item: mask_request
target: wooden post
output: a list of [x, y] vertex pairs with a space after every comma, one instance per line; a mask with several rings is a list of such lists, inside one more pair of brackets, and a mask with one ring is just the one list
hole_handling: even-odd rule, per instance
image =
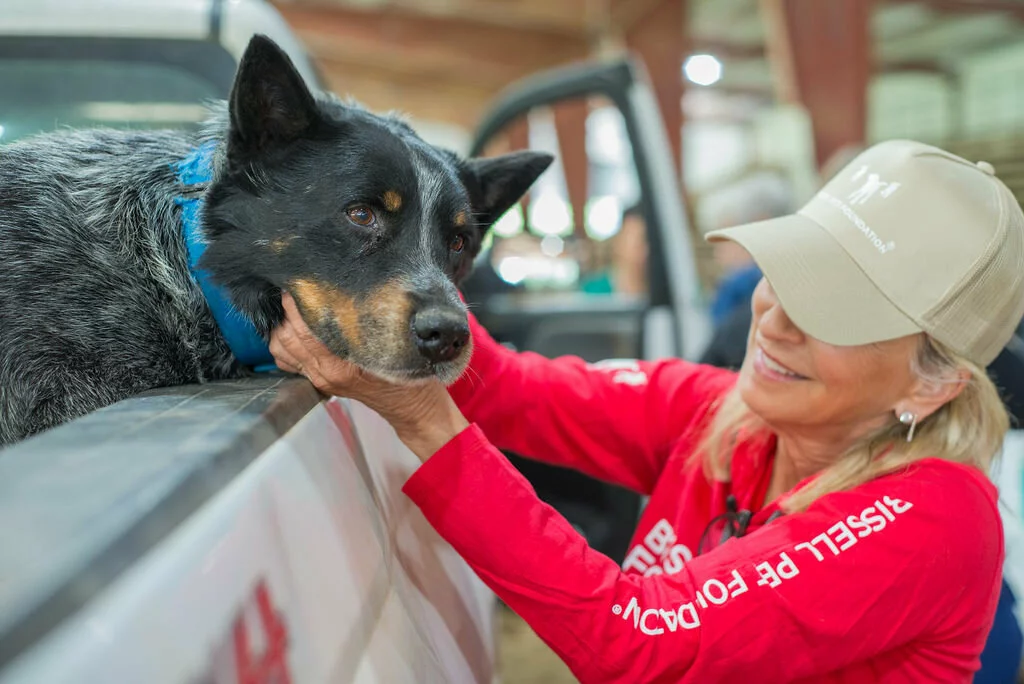
[[[684, 85], [682, 71], [682, 63], [687, 51], [686, 24], [686, 0], [663, 0], [656, 3], [647, 2], [646, 12], [632, 18], [632, 23], [625, 31], [626, 46], [632, 52], [640, 56], [646, 65], [666, 128], [677, 170], [681, 178], [682, 164], [681, 134], [683, 123], [682, 101]], [[633, 6], [631, 2], [623, 4], [624, 9]]]
[[800, 102], [808, 110], [812, 123], [817, 163], [821, 165], [843, 147], [863, 145], [866, 135], [868, 77], [871, 67], [869, 24], [873, 2], [868, 0], [762, 0], [763, 17], [769, 29], [768, 46], [776, 81], [776, 91], [781, 102]]
[[558, 139], [562, 166], [565, 178], [569, 201], [572, 207], [574, 235], [581, 237], [585, 235], [584, 212], [587, 198], [589, 175], [589, 162], [586, 149], [586, 126], [589, 109], [588, 103], [584, 98], [556, 103], [553, 108], [554, 118]]

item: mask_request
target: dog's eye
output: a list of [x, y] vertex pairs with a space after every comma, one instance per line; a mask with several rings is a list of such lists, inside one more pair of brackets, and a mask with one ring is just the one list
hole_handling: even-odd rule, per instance
[[356, 205], [347, 209], [346, 213], [349, 219], [357, 225], [365, 227], [371, 226], [376, 222], [376, 218], [372, 209], [364, 205]]
[[449, 248], [452, 252], [457, 253], [461, 253], [464, 249], [466, 245], [466, 238], [463, 234], [459, 234], [452, 238], [452, 239], [449, 243]]

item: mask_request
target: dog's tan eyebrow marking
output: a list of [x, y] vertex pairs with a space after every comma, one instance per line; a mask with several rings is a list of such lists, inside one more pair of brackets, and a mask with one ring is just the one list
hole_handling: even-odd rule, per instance
[[382, 198], [384, 206], [389, 212], [396, 212], [401, 208], [403, 201], [401, 196], [396, 190], [388, 190], [383, 194]]
[[454, 219], [455, 226], [460, 227], [464, 227], [467, 222], [467, 214], [464, 210], [457, 213]]
[[289, 237], [287, 238], [278, 238], [269, 242], [268, 248], [275, 253], [279, 254], [285, 250], [290, 244], [294, 237]]
[[272, 240], [268, 239], [259, 239], [252, 241], [255, 246], [268, 248], [268, 249], [276, 254], [279, 254], [285, 250], [290, 245], [292, 241], [301, 237], [300, 235], [294, 235], [290, 236], [276, 238]]
[[361, 331], [359, 321], [359, 312], [353, 299], [332, 286], [327, 284], [305, 279], [297, 279], [291, 282], [291, 292], [298, 302], [300, 307], [316, 318], [317, 323], [321, 323], [329, 317], [333, 319], [341, 332], [353, 346], [359, 346], [361, 341]]

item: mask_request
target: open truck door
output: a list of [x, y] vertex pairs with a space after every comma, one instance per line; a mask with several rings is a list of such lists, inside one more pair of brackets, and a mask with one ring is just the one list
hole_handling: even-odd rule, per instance
[[[543, 194], [565, 189], [560, 158], [544, 176], [557, 176], [551, 185], [542, 177], [531, 191], [526, 210], [509, 225], [495, 224], [494, 246], [483, 257], [464, 292], [481, 322], [496, 339], [517, 349], [533, 351], [549, 357], [572, 354], [591, 362], [613, 359], [697, 358], [710, 337], [710, 326], [700, 294], [697, 267], [676, 169], [661, 115], [642, 63], [627, 58], [604, 63], [586, 63], [548, 72], [527, 79], [509, 88], [481, 123], [470, 153], [475, 155], [504, 152], [524, 145], [557, 155], [565, 148], [559, 135], [584, 135], [583, 131], [558, 129], [559, 107], [586, 108], [575, 120], [586, 127], [586, 169], [589, 180], [588, 212], [593, 215], [602, 202], [620, 212], [628, 204], [639, 203], [646, 228], [647, 255], [641, 296], [591, 290], [587, 286], [607, 264], [593, 264], [592, 255], [616, 250], [615, 238], [602, 233], [609, 217], [585, 216], [583, 233], [562, 221], [555, 245], [564, 245], [564, 252], [545, 261], [543, 252], [534, 258], [538, 265], [532, 270], [522, 252], [510, 248], [532, 232], [537, 240], [548, 228], [532, 210], [533, 204], [552, 201]], [[568, 518], [595, 547], [620, 562], [625, 552], [641, 505], [640, 496], [571, 471], [508, 455], [544, 498]], [[559, 270], [576, 276], [559, 279]]]
[[[584, 100], [607, 121], [617, 122], [626, 135], [625, 174], [632, 175], [634, 187], [646, 223], [649, 252], [646, 297], [628, 302], [614, 297], [555, 298], [554, 304], [517, 302], [501, 295], [481, 304], [486, 308], [479, 314], [494, 334], [505, 337], [516, 346], [553, 357], [566, 350], [586, 357], [606, 349], [628, 351], [631, 358], [698, 357], [710, 337], [710, 326], [701, 297], [694, 251], [681, 198], [680, 184], [662, 119], [643, 65], [631, 58], [604, 63], [579, 65], [545, 72], [518, 83], [506, 91], [480, 125], [471, 148], [471, 156], [485, 154], [489, 144], [527, 116]], [[604, 164], [597, 154], [588, 153], [591, 171]], [[585, 337], [581, 347], [566, 346], [577, 335]]]

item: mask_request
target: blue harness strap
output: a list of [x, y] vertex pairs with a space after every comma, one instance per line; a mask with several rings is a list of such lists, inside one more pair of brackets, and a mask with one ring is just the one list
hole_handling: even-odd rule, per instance
[[[273, 357], [266, 342], [260, 336], [252, 322], [234, 307], [223, 288], [214, 283], [207, 272], [198, 267], [199, 261], [207, 246], [200, 231], [203, 196], [180, 196], [175, 198], [175, 203], [181, 207], [181, 228], [189, 259], [190, 272], [202, 291], [221, 333], [235, 357], [244, 365], [253, 367], [257, 372], [276, 370]], [[213, 178], [213, 158], [216, 147], [214, 140], [196, 148], [175, 166], [180, 183], [187, 188], [207, 183]]]

